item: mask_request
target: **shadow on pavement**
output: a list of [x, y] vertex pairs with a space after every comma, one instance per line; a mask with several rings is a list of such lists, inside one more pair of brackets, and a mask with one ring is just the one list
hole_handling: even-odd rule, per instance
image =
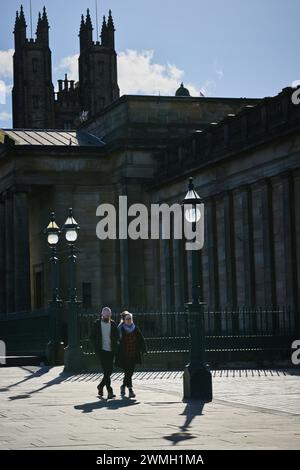
[[97, 409], [106, 408], [112, 410], [117, 410], [117, 409], [131, 406], [140, 404], [140, 402], [139, 401], [126, 398], [121, 398], [123, 399], [112, 399], [114, 400], [98, 399], [97, 401], [74, 406], [74, 409], [83, 411], [81, 412], [84, 413], [90, 413]]
[[45, 366], [44, 366], [33, 372], [29, 369], [25, 367], [22, 367], [20, 368], [30, 372], [31, 374], [20, 381], [13, 384], [9, 385], [6, 387], [0, 388], [0, 392], [3, 392], [8, 391], [12, 388], [24, 383], [32, 379], [41, 377], [43, 375], [49, 372], [50, 368], [51, 367]]
[[[63, 372], [61, 372], [58, 376], [51, 380], [47, 382], [41, 387], [35, 390], [32, 390], [27, 393], [23, 395], [18, 395], [10, 397], [8, 398], [11, 400], [15, 400], [20, 399], [29, 398], [34, 394], [44, 390], [52, 386], [57, 385], [67, 380], [70, 376]], [[36, 377], [43, 375], [44, 374], [39, 374], [41, 375], [36, 375]], [[44, 372], [48, 372], [49, 368], [48, 369]], [[22, 381], [23, 382], [26, 380]], [[16, 385], [18, 384], [13, 384]]]
[[183, 412], [180, 416], [186, 416], [185, 421], [183, 425], [179, 427], [180, 432], [174, 433], [163, 438], [167, 440], [171, 441], [174, 446], [183, 441], [195, 438], [188, 430], [190, 427], [193, 420], [196, 416], [203, 416], [203, 410], [205, 403], [199, 400], [195, 401], [187, 401], [186, 406]]

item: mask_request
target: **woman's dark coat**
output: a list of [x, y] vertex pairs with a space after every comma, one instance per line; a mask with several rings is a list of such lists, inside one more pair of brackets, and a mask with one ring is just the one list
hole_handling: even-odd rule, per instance
[[[136, 326], [135, 330], [131, 334], [136, 335], [136, 354], [133, 362], [136, 364], [140, 364], [142, 361], [142, 354], [147, 352], [145, 340], [139, 328]], [[126, 364], [127, 358], [124, 346], [124, 336], [128, 333], [126, 333], [123, 328], [122, 335], [119, 331], [119, 343], [116, 356], [115, 363], [116, 367], [124, 368], [125, 364]], [[124, 327], [120, 326], [119, 329]]]

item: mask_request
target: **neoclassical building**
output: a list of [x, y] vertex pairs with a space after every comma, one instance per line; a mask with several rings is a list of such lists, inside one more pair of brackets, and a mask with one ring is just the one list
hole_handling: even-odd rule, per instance
[[[49, 221], [49, 213], [54, 209], [58, 225], [64, 224], [70, 206], [80, 227], [77, 282], [78, 296], [87, 308], [107, 304], [116, 309], [138, 307], [147, 310], [179, 310], [189, 298], [191, 282], [191, 257], [181, 240], [99, 240], [96, 235], [97, 207], [102, 203], [113, 203], [117, 208], [120, 194], [128, 197], [128, 205], [139, 201], [150, 207], [151, 203], [168, 203], [181, 202], [187, 190], [188, 177], [193, 176], [196, 189], [205, 202], [205, 246], [197, 255], [202, 298], [213, 309], [247, 306], [288, 305], [298, 309], [300, 286], [300, 214], [298, 209], [300, 193], [300, 106], [293, 104], [291, 97], [294, 90], [288, 87], [276, 96], [264, 99], [192, 97], [182, 84], [174, 96], [119, 96], [112, 15], [102, 29], [101, 42], [93, 42], [89, 15], [81, 21], [80, 34], [79, 84], [60, 84], [66, 100], [73, 92], [77, 98], [63, 115], [49, 75], [47, 88], [37, 83], [38, 78], [25, 78], [19, 61], [24, 53], [34, 68], [46, 60], [50, 68], [48, 42], [41, 46], [40, 40], [47, 40], [48, 22], [45, 10], [39, 21], [36, 41], [26, 39], [26, 25], [23, 12], [17, 15], [15, 31], [16, 47], [14, 62], [14, 128], [0, 130], [0, 312], [4, 314], [43, 307], [50, 298], [49, 255], [43, 230]], [[66, 246], [61, 240], [58, 250], [60, 260], [60, 295], [64, 300], [68, 297], [68, 279], [66, 267]], [[86, 121], [80, 123], [79, 116], [82, 111], [88, 112]]]

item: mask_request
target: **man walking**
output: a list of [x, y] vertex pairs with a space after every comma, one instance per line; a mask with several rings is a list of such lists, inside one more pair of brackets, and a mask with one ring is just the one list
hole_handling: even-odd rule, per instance
[[102, 397], [104, 387], [106, 386], [108, 393], [107, 399], [111, 399], [115, 397], [111, 384], [111, 376], [113, 369], [113, 363], [115, 354], [117, 349], [118, 337], [118, 332], [116, 323], [111, 318], [111, 309], [108, 307], [104, 307], [101, 312], [100, 318], [94, 322], [94, 329], [91, 338], [94, 344], [95, 353], [101, 364], [103, 371], [103, 376], [102, 380], [97, 387], [99, 396]]

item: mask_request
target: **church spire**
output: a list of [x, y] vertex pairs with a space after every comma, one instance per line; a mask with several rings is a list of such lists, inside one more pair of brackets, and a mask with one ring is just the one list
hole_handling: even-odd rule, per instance
[[111, 10], [109, 10], [108, 23], [107, 22], [108, 29], [113, 29], [111, 30], [115, 31], [114, 24], [112, 16], [112, 14]]
[[103, 16], [103, 20], [101, 34], [101, 44], [104, 46], [108, 45], [107, 44], [107, 29], [106, 18], [107, 17]]
[[90, 15], [90, 12], [88, 8], [87, 10], [86, 19], [85, 23], [86, 31], [87, 42], [90, 44], [92, 43], [93, 39], [92, 40], [93, 28], [92, 23]]
[[20, 14], [17, 10], [16, 15], [15, 26], [14, 30], [15, 40], [15, 48], [17, 48], [26, 42], [26, 29], [27, 27], [22, 4], [20, 8]]
[[17, 9], [16, 14], [15, 25], [14, 32], [15, 32], [19, 25], [19, 21], [20, 21], [19, 17], [19, 13]]
[[112, 49], [116, 48], [115, 47], [115, 29], [111, 10], [109, 10], [109, 14], [107, 24], [107, 46]]
[[19, 22], [20, 26], [22, 26], [26, 28], [26, 22], [24, 13], [23, 9], [23, 5], [21, 5], [20, 9]]
[[82, 13], [81, 18], [80, 30], [79, 34], [80, 34], [84, 33], [85, 29], [85, 25], [84, 16]]
[[46, 10], [46, 8], [44, 5], [43, 10], [42, 21], [44, 25], [44, 26], [49, 28], [49, 24]]
[[83, 13], [81, 16], [81, 21], [79, 34], [80, 42], [80, 51], [82, 51], [86, 49], [92, 45], [93, 41], [92, 37], [93, 33], [93, 28], [90, 15], [89, 9], [87, 9], [86, 19], [85, 21]]
[[45, 7], [43, 7], [43, 14], [39, 13], [37, 27], [36, 35], [37, 37], [37, 41], [44, 44], [44, 45], [48, 45], [49, 43], [49, 24]]

